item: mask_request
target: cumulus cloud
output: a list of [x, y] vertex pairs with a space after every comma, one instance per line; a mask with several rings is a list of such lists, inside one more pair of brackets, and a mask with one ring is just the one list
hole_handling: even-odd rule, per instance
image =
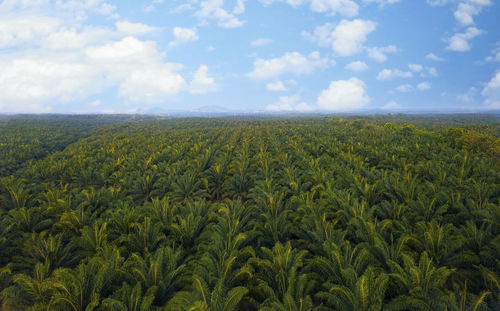
[[244, 12], [245, 8], [244, 1], [240, 0], [237, 1], [235, 6], [231, 12], [224, 8], [224, 0], [207, 0], [201, 2], [199, 10], [194, 14], [204, 23], [208, 23], [208, 21], [212, 20], [216, 21], [218, 26], [224, 28], [236, 28], [240, 27], [244, 25], [246, 21], [241, 20], [236, 16]]
[[497, 72], [495, 75], [487, 84], [483, 89], [481, 93], [481, 94], [485, 99], [484, 103], [488, 108], [493, 109], [500, 109], [500, 72]]
[[117, 37], [116, 33], [108, 29], [97, 27], [86, 27], [79, 31], [75, 29], [62, 28], [52, 33], [41, 39], [41, 45], [43, 49], [54, 50], [64, 50], [68, 51], [73, 50], [80, 50], [91, 45], [98, 45], [104, 42], [112, 40]]
[[115, 22], [116, 27], [118, 31], [119, 32], [126, 35], [132, 35], [136, 36], [143, 35], [149, 33], [150, 33], [156, 30], [156, 28], [140, 23], [134, 23], [126, 21]]
[[468, 0], [460, 2], [458, 6], [454, 13], [455, 19], [462, 25], [466, 26], [474, 24], [474, 16], [479, 14], [483, 8], [492, 4], [490, 0]]
[[430, 53], [425, 56], [426, 59], [440, 62], [444, 61], [444, 59], [438, 56], [433, 53]]
[[119, 95], [126, 98], [130, 101], [152, 103], [160, 103], [164, 98], [166, 96], [178, 93], [185, 83], [184, 79], [178, 74], [174, 72], [170, 66], [166, 65], [160, 65], [153, 67], [144, 67], [139, 70], [135, 70], [131, 71], [120, 85], [119, 88]]
[[384, 54], [390, 53], [394, 53], [398, 51], [397, 47], [393, 45], [388, 45], [390, 46], [382, 47], [375, 47], [367, 48], [368, 57], [369, 57], [373, 59], [378, 62], [383, 62], [387, 60], [387, 56]]
[[285, 2], [291, 6], [294, 7], [296, 7], [302, 4], [306, 0], [259, 0], [260, 2], [266, 6], [270, 5], [276, 2]]
[[465, 33], [457, 33], [450, 38], [448, 40], [449, 43], [447, 49], [454, 51], [461, 52], [465, 52], [470, 50], [470, 45], [468, 41], [483, 33], [483, 31], [474, 27], [468, 27]]
[[478, 92], [477, 88], [473, 87], [471, 87], [466, 93], [458, 94], [457, 96], [457, 100], [464, 102], [469, 103], [474, 101], [476, 97]]
[[119, 95], [126, 98], [131, 101], [151, 102], [152, 103], [161, 102], [164, 96], [174, 94], [180, 91], [185, 84], [184, 79], [175, 71], [180, 68], [174, 64], [164, 63], [161, 55], [157, 50], [155, 42], [151, 41], [143, 41], [133, 37], [126, 37], [120, 40], [95, 47], [90, 47], [85, 51], [90, 64], [104, 70], [104, 75], [111, 84], [119, 83]]
[[266, 85], [266, 89], [270, 91], [287, 91], [288, 89], [282, 81], [278, 80], [279, 81], [271, 82], [267, 83]]
[[356, 111], [361, 109], [367, 105], [370, 101], [370, 97], [366, 94], [365, 83], [357, 78], [351, 78], [347, 80], [342, 80], [332, 81], [327, 89], [322, 91], [317, 100], [319, 108], [330, 111], [345, 112]]
[[[485, 60], [488, 62], [500, 62], [500, 46], [492, 51], [492, 55], [486, 57]], [[498, 42], [497, 45], [499, 45]]]
[[422, 82], [417, 85], [417, 89], [423, 91], [425, 91], [431, 89], [431, 84], [428, 82]]
[[214, 78], [209, 76], [208, 71], [208, 67], [205, 65], [201, 65], [197, 71], [196, 71], [190, 84], [190, 93], [195, 94], [205, 94], [216, 90], [216, 86]]
[[337, 13], [347, 17], [353, 17], [358, 15], [359, 5], [355, 2], [351, 0], [311, 0], [311, 10], [315, 12], [326, 13], [333, 15]]
[[298, 95], [294, 95], [290, 96], [280, 96], [278, 103], [271, 104], [266, 107], [266, 111], [273, 112], [309, 112], [314, 110], [314, 107], [303, 101], [301, 101], [301, 97]]
[[255, 47], [259, 47], [268, 45], [272, 43], [273, 41], [272, 39], [266, 38], [260, 38], [251, 42], [250, 45]]
[[422, 71], [424, 67], [422, 65], [418, 64], [409, 64], [408, 66], [411, 71], [416, 72], [422, 72]]
[[378, 3], [380, 7], [383, 7], [389, 4], [399, 3], [399, 0], [362, 0], [366, 3]]
[[325, 68], [328, 64], [328, 59], [321, 57], [319, 52], [313, 52], [306, 56], [298, 52], [289, 52], [280, 57], [269, 59], [263, 59], [257, 58], [253, 63], [254, 70], [246, 75], [249, 77], [256, 79], [267, 79], [277, 77], [283, 75], [283, 74], [304, 75], [313, 73], [317, 68]]
[[397, 91], [404, 93], [410, 92], [414, 90], [413, 86], [409, 84], [405, 84], [401, 85], [397, 87], [396, 88]]
[[169, 43], [169, 46], [174, 46], [185, 43], [195, 41], [199, 39], [195, 29], [179, 27], [174, 27], [172, 31], [172, 33], [175, 39]]
[[383, 110], [390, 111], [397, 111], [402, 109], [401, 105], [396, 102], [397, 101], [392, 100], [380, 108]]
[[96, 92], [100, 89], [96, 69], [88, 66], [76, 60], [58, 60], [46, 59], [38, 57], [15, 57], [6, 61], [5, 59], [0, 62], [2, 69], [0, 72], [0, 102], [3, 103], [2, 110], [10, 112], [19, 112], [34, 113], [51, 111], [45, 104], [52, 101], [66, 102], [83, 97]]
[[398, 69], [382, 69], [377, 76], [377, 80], [388, 80], [396, 78], [409, 78], [413, 77], [413, 73], [406, 71], [402, 71]]
[[[436, 68], [432, 67], [426, 67], [427, 73], [431, 76], [436, 77], [438, 75], [437, 70]], [[422, 74], [422, 76], [425, 76], [425, 74]]]
[[345, 68], [353, 71], [360, 72], [365, 70], [369, 67], [364, 62], [360, 61], [354, 61], [356, 62], [352, 62], [346, 65]]
[[431, 6], [442, 6], [455, 0], [426, 0], [427, 3]]
[[350, 56], [362, 51], [364, 47], [363, 45], [366, 40], [368, 35], [376, 29], [376, 24], [369, 20], [356, 19], [351, 21], [347, 20], [343, 20], [338, 24], [327, 23], [321, 26], [316, 27], [312, 34], [305, 32], [304, 31], [303, 36], [317, 43], [321, 46], [330, 46], [337, 56]]
[[[163, 102], [166, 96], [175, 94], [184, 89], [186, 83], [181, 75], [177, 72], [181, 67], [175, 64], [164, 62], [162, 54], [157, 50], [155, 42], [140, 40], [132, 36], [128, 36], [121, 39], [98, 44], [93, 43], [82, 49], [68, 50], [39, 50], [29, 53], [5, 55], [0, 62], [1, 69], [0, 74], [0, 102], [4, 103], [1, 110], [17, 112], [44, 112], [51, 106], [63, 104], [75, 100], [82, 100], [110, 88], [117, 88], [119, 96], [130, 102], [137, 102], [146, 104]], [[82, 41], [78, 45], [86, 43]]]
[[57, 18], [38, 16], [24, 16], [22, 17], [2, 17], [0, 20], [0, 48], [4, 48], [17, 46], [27, 44], [33, 45], [39, 43], [39, 39], [44, 36], [48, 35], [56, 30], [60, 26], [60, 22]]

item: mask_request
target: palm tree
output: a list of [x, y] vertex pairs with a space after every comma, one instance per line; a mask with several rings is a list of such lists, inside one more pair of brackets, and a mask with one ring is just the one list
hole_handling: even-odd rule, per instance
[[447, 293], [443, 290], [445, 283], [454, 270], [444, 267], [435, 267], [427, 252], [422, 252], [418, 265], [416, 265], [412, 258], [403, 254], [403, 259], [404, 265], [402, 266], [394, 262], [388, 262], [393, 272], [388, 275], [396, 282], [398, 288], [402, 290], [401, 294], [392, 300], [389, 305], [390, 310], [405, 310], [409, 309], [420, 310], [440, 310], [445, 309], [445, 305], [443, 301]]
[[261, 247], [262, 256], [253, 258], [249, 261], [255, 266], [256, 271], [257, 285], [255, 289], [257, 295], [264, 299], [262, 306], [272, 307], [276, 303], [285, 305], [291, 300], [295, 301], [294, 306], [302, 304], [308, 304], [311, 300], [310, 293], [312, 285], [307, 274], [303, 274], [302, 270], [307, 250], [301, 250], [293, 249], [290, 242], [283, 245], [278, 241], [272, 249]]
[[330, 284], [328, 292], [320, 292], [316, 296], [325, 301], [328, 306], [332, 306], [340, 310], [363, 311], [382, 310], [383, 306], [385, 292], [388, 284], [389, 278], [386, 274], [379, 271], [374, 267], [369, 267], [363, 274], [359, 276], [354, 273], [350, 273], [346, 270], [343, 271], [345, 285]]
[[270, 193], [266, 191], [260, 194], [253, 194], [256, 208], [261, 217], [254, 220], [254, 227], [260, 234], [261, 241], [267, 245], [272, 245], [278, 242], [283, 242], [288, 240], [290, 230], [291, 232], [290, 223], [288, 220], [291, 209], [288, 208], [285, 198], [285, 193], [281, 192], [272, 192]]
[[226, 182], [229, 168], [224, 162], [223, 164], [216, 164], [210, 167], [208, 171], [208, 187], [212, 193], [212, 197], [217, 201], [221, 201], [223, 192]]
[[25, 187], [26, 186], [24, 180], [12, 177], [4, 181], [2, 185], [8, 195], [0, 197], [3, 208], [7, 211], [13, 209], [19, 209], [23, 207], [29, 207], [31, 201], [32, 195], [30, 190]]
[[205, 216], [209, 214], [210, 208], [209, 204], [203, 200], [201, 201], [188, 201], [185, 206], [181, 206], [179, 214], [176, 217], [170, 228], [171, 235], [175, 242], [183, 246], [187, 253], [191, 254], [192, 250], [208, 222], [208, 218]]
[[131, 191], [134, 198], [139, 205], [145, 202], [150, 200], [151, 198], [159, 196], [161, 194], [159, 190], [159, 178], [157, 174], [153, 173], [140, 176], [134, 176], [132, 179], [132, 187]]
[[482, 291], [477, 296], [467, 291], [467, 283], [466, 281], [462, 289], [461, 289], [454, 285], [454, 291], [449, 293], [447, 305], [448, 310], [453, 311], [471, 311], [488, 310], [485, 307], [486, 302], [486, 298], [491, 294], [487, 291]]
[[54, 292], [59, 286], [50, 277], [50, 263], [37, 263], [34, 268], [33, 275], [21, 274], [17, 274], [13, 276], [12, 281], [13, 285], [2, 291], [0, 295], [4, 305], [15, 309], [22, 310], [28, 309], [33, 310], [50, 310], [48, 304]]
[[25, 232], [40, 232], [46, 229], [52, 225], [52, 219], [48, 219], [43, 215], [43, 211], [38, 207], [26, 208], [27, 207], [22, 207], [18, 209], [14, 209], [10, 210], [8, 214], [9, 218], [7, 221], [13, 225], [13, 227], [20, 231]]
[[420, 242], [420, 247], [435, 261], [438, 266], [450, 265], [451, 264], [456, 265], [468, 259], [463, 256], [457, 250], [461, 248], [464, 242], [463, 236], [458, 236], [452, 233], [456, 229], [450, 224], [440, 225], [436, 220], [429, 223], [419, 222], [416, 226], [419, 232], [418, 238]]
[[29, 268], [40, 262], [48, 264], [51, 270], [60, 267], [65, 267], [70, 266], [78, 260], [78, 253], [75, 253], [73, 245], [64, 240], [63, 234], [51, 235], [46, 230], [39, 234], [34, 233], [26, 234], [23, 247], [25, 253], [16, 255], [13, 256], [14, 261], [24, 268]]
[[162, 231], [162, 227], [160, 223], [151, 221], [151, 218], [145, 217], [142, 223], [133, 223], [133, 231], [128, 235], [126, 243], [128, 249], [133, 252], [139, 252], [143, 254], [147, 253], [152, 252], [157, 249], [166, 238]]
[[123, 283], [122, 287], [113, 294], [113, 298], [105, 298], [102, 302], [102, 310], [109, 311], [147, 311], [152, 309], [153, 302], [155, 298], [156, 287], [150, 287], [144, 294], [141, 284], [139, 282], [133, 287], [127, 283]]
[[188, 170], [184, 175], [180, 176], [174, 181], [172, 186], [173, 190], [172, 194], [172, 198], [179, 201], [184, 201], [190, 199], [197, 199], [205, 197], [206, 191], [200, 188], [201, 182], [199, 176], [197, 172], [193, 170]]
[[129, 264], [129, 268], [135, 281], [141, 284], [148, 294], [146, 296], [152, 295], [154, 298], [151, 303], [155, 306], [163, 306], [173, 295], [178, 288], [178, 283], [183, 274], [185, 268], [184, 257], [181, 251], [168, 247], [161, 247], [152, 254], [147, 254], [144, 258], [136, 254], [132, 254]]
[[90, 257], [100, 252], [107, 243], [107, 222], [100, 223], [96, 222], [91, 226], [93, 227], [85, 226], [81, 231], [81, 236], [75, 240], [75, 243], [78, 247], [80, 251], [81, 256]]
[[106, 276], [108, 266], [99, 259], [93, 258], [87, 263], [82, 263], [74, 270], [64, 268], [55, 270], [53, 274], [56, 283], [54, 286], [56, 290], [48, 306], [50, 310], [62, 310], [85, 311], [95, 310], [99, 306], [101, 298], [101, 292]]

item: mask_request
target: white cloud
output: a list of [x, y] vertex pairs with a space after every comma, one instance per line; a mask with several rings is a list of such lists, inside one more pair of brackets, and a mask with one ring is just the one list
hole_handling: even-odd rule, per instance
[[356, 19], [351, 21], [343, 20], [337, 25], [329, 23], [316, 27], [312, 35], [304, 31], [303, 36], [317, 43], [321, 46], [330, 46], [338, 56], [350, 56], [360, 52], [363, 50], [363, 45], [366, 40], [368, 35], [376, 29], [376, 24], [368, 20]]
[[95, 100], [89, 103], [89, 106], [93, 107], [97, 107], [101, 105], [101, 101], [98, 99], [96, 100]]
[[180, 27], [174, 27], [172, 31], [172, 33], [175, 39], [169, 43], [169, 46], [174, 46], [185, 43], [195, 41], [199, 39], [195, 29], [186, 28]]
[[442, 6], [453, 1], [456, 1], [454, 0], [426, 0], [427, 3], [431, 6]]
[[16, 11], [24, 14], [27, 12], [41, 11], [55, 13], [53, 12], [62, 13], [59, 15], [65, 15], [69, 13], [72, 17], [72, 21], [82, 21], [87, 19], [89, 14], [96, 14], [105, 15], [113, 18], [117, 18], [119, 14], [116, 14], [116, 7], [104, 0], [59, 0], [55, 1], [45, 0], [5, 0], [0, 3], [0, 11], [5, 12], [9, 12], [11, 13]]
[[156, 28], [140, 23], [134, 23], [126, 21], [120, 21], [122, 22], [117, 22], [115, 23], [117, 30], [121, 33], [125, 35], [136, 35], [134, 36], [150, 33], [156, 30]]
[[117, 8], [104, 0], [85, 0], [81, 1], [75, 0], [68, 0], [64, 1], [63, 0], [59, 1], [55, 1], [57, 9], [63, 9], [71, 11], [81, 16], [79, 17], [86, 20], [88, 12], [109, 16], [116, 18], [119, 16], [115, 13]]
[[[164, 61], [154, 42], [148, 41], [142, 41], [133, 37], [126, 37], [120, 40], [97, 44], [93, 41], [91, 46], [80, 49], [53, 50], [39, 49], [30, 52], [19, 54], [5, 55], [0, 62], [0, 100], [3, 104], [1, 110], [16, 112], [40, 112], [49, 111], [49, 103], [51, 107], [71, 102], [84, 99], [114, 87], [118, 88], [118, 95], [131, 102], [133, 101], [146, 104], [163, 102], [166, 96], [174, 94], [184, 89], [185, 82], [181, 75], [176, 72], [180, 66]], [[89, 43], [82, 40], [78, 45]]]
[[423, 91], [431, 89], [431, 84], [428, 82], [422, 82], [417, 85], [417, 89]]
[[[492, 55], [488, 56], [485, 60], [488, 62], [500, 62], [500, 47], [498, 48], [497, 48], [492, 51]], [[499, 45], [498, 42], [497, 45]]]
[[400, 1], [398, 0], [362, 0], [366, 3], [378, 3], [380, 7], [384, 7], [385, 5], [398, 3]]
[[201, 65], [194, 75], [193, 79], [190, 84], [190, 93], [195, 94], [205, 94], [216, 90], [216, 86], [214, 78], [209, 76], [208, 71], [208, 67], [205, 65]]
[[300, 95], [294, 95], [290, 96], [281, 96], [278, 103], [268, 105], [265, 110], [271, 112], [309, 112], [314, 110], [314, 107], [301, 100]]
[[312, 73], [316, 68], [325, 68], [328, 64], [328, 59], [321, 57], [319, 52], [313, 52], [306, 56], [303, 55], [297, 52], [289, 52], [280, 57], [269, 59], [263, 59], [257, 58], [253, 63], [254, 68], [253, 71], [247, 74], [248, 77], [256, 79], [267, 79], [277, 77], [286, 74], [303, 75]]
[[347, 112], [360, 110], [370, 102], [370, 98], [366, 93], [364, 82], [356, 78], [351, 78], [347, 80], [332, 81], [327, 89], [322, 91], [318, 98], [318, 106], [322, 109], [330, 111]]
[[468, 41], [483, 33], [483, 31], [478, 29], [474, 27], [468, 27], [465, 33], [457, 33], [448, 40], [449, 44], [447, 48], [448, 49], [454, 51], [461, 52], [465, 52], [470, 50], [470, 45]]
[[444, 61], [444, 59], [438, 56], [433, 53], [430, 53], [425, 56], [426, 59], [440, 62]]
[[352, 62], [345, 66], [345, 68], [353, 71], [360, 72], [365, 70], [369, 67], [364, 62], [360, 61], [354, 61], [356, 62]]
[[99, 78], [96, 74], [96, 69], [88, 66], [75, 60], [65, 60], [46, 59], [34, 57], [15, 57], [15, 58], [1, 61], [0, 65], [2, 69], [0, 72], [0, 100], [3, 104], [2, 110], [12, 112], [44, 112], [49, 110], [46, 105], [49, 102], [66, 102], [87, 96], [100, 90]]
[[160, 61], [160, 55], [157, 50], [155, 41], [143, 41], [131, 36], [129, 36], [117, 41], [110, 42], [99, 46], [92, 46], [86, 49], [86, 55], [91, 62], [98, 63], [99, 65], [113, 68], [116, 64], [131, 63], [148, 63]]
[[15, 18], [3, 17], [0, 20], [0, 48], [4, 48], [17, 46], [25, 44], [29, 44], [32, 45], [38, 43], [40, 38], [48, 35], [56, 30], [60, 25], [60, 21], [55, 18], [39, 16], [25, 16], [23, 17], [13, 17]]
[[215, 20], [218, 26], [224, 28], [237, 28], [243, 26], [245, 23], [245, 21], [240, 20], [235, 16], [242, 13], [245, 11], [245, 8], [242, 1], [237, 1], [236, 5], [230, 14], [226, 9], [223, 8], [224, 2], [223, 0], [207, 0], [200, 3], [200, 8], [195, 14], [203, 23], [207, 23], [210, 20]]
[[483, 89], [481, 93], [481, 94], [485, 99], [484, 103], [488, 108], [493, 109], [500, 109], [500, 72], [497, 72], [495, 75], [487, 84]]
[[416, 72], [422, 72], [423, 68], [423, 66], [419, 64], [409, 64], [408, 66], [411, 71]]
[[460, 2], [454, 14], [456, 20], [462, 25], [466, 26], [474, 24], [474, 20], [473, 17], [481, 12], [483, 8], [492, 4], [490, 0], [468, 0]]
[[129, 73], [123, 82], [120, 83], [119, 91], [119, 95], [126, 98], [130, 101], [138, 102], [155, 103], [161, 102], [164, 98], [166, 96], [178, 93], [185, 84], [184, 79], [178, 74], [172, 71], [171, 67], [167, 65], [162, 65], [158, 64], [158, 66], [141, 68], [141, 70], [134, 70]]
[[279, 81], [271, 82], [267, 83], [266, 85], [266, 89], [270, 91], [287, 91], [288, 89], [282, 81], [278, 80]]
[[87, 27], [79, 31], [72, 29], [62, 28], [54, 32], [43, 38], [41, 44], [42, 48], [52, 50], [80, 50], [90, 45], [97, 45], [109, 40], [111, 40], [117, 36], [114, 32], [108, 29], [96, 27]]
[[[437, 69], [433, 67], [426, 67], [427, 73], [431, 76], [436, 77], [438, 74]], [[425, 76], [423, 73], [422, 76]]]
[[105, 75], [108, 81], [113, 84], [119, 83], [119, 95], [126, 98], [131, 101], [139, 101], [147, 103], [152, 103], [161, 102], [165, 96], [177, 93], [185, 86], [185, 81], [179, 74], [175, 72], [180, 67], [177, 65], [163, 62], [161, 54], [157, 51], [155, 42], [151, 41], [142, 41], [132, 37], [126, 37], [118, 41], [109, 43], [96, 47], [90, 47], [85, 51], [90, 64], [104, 70]]
[[272, 39], [266, 38], [260, 38], [251, 42], [250, 45], [256, 47], [265, 46], [270, 44], [274, 41]]
[[402, 71], [398, 69], [382, 69], [377, 76], [377, 80], [388, 80], [396, 78], [409, 78], [413, 77], [413, 73], [409, 72]]
[[396, 102], [397, 101], [392, 100], [385, 105], [381, 107], [381, 109], [390, 111], [394, 111], [401, 110], [401, 105]]
[[409, 84], [405, 84], [401, 85], [397, 87], [396, 86], [396, 90], [403, 93], [410, 92], [414, 90], [413, 86]]
[[478, 91], [475, 87], [471, 87], [466, 93], [460, 94], [457, 95], [457, 100], [468, 103], [473, 102], [475, 98], [477, 95]]
[[189, 10], [193, 10], [195, 9], [193, 0], [192, 3], [186, 3], [180, 4], [173, 8], [174, 9], [169, 10], [169, 14], [177, 14], [182, 13]]
[[390, 53], [394, 53], [398, 51], [397, 47], [393, 45], [388, 45], [390, 46], [382, 47], [375, 47], [367, 48], [368, 56], [378, 62], [383, 62], [387, 60], [387, 56], [384, 54]]
[[311, 0], [311, 10], [315, 12], [326, 13], [333, 15], [337, 13], [347, 17], [353, 17], [358, 15], [359, 5], [355, 2], [351, 0]]
[[273, 4], [275, 2], [285, 2], [291, 6], [294, 7], [296, 7], [302, 4], [305, 0], [258, 0], [266, 6]]

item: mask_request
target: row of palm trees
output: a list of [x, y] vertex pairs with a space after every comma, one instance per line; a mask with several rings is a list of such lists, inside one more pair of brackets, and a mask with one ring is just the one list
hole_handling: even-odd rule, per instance
[[406, 125], [328, 118], [258, 121], [201, 120], [157, 121], [128, 123], [98, 128], [93, 135], [30, 165], [0, 180], [0, 305], [15, 310], [495, 310], [500, 304], [500, 172], [495, 153], [499, 145], [493, 136], [471, 130], [434, 130]]

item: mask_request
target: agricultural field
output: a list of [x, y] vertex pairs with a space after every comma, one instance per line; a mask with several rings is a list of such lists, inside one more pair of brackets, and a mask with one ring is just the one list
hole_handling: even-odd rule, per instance
[[500, 310], [500, 119], [493, 116], [388, 116], [352, 117], [250, 118], [202, 118], [172, 119], [113, 117], [0, 118], [0, 310], [405, 310]]

